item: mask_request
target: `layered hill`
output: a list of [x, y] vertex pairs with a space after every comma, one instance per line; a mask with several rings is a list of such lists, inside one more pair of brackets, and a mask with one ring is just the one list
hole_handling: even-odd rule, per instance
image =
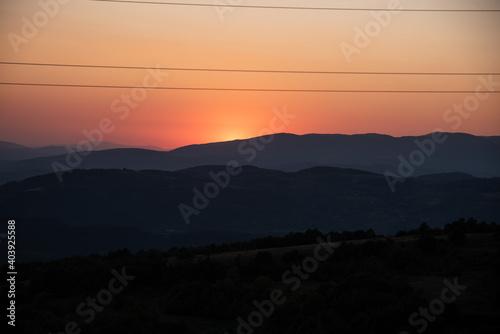
[[130, 226], [157, 233], [214, 230], [256, 233], [272, 233], [315, 228], [326, 230], [342, 230], [372, 229], [381, 234], [394, 233], [402, 229], [413, 228], [425, 222], [434, 227], [461, 217], [474, 217], [480, 220], [497, 221], [500, 215], [500, 178], [482, 179], [463, 174], [446, 174], [427, 177], [410, 178], [400, 184], [395, 192], [391, 192], [383, 175], [356, 170], [331, 167], [318, 167], [295, 172], [287, 172], [244, 166], [239, 175], [224, 179], [227, 166], [204, 166], [175, 172], [118, 170], [76, 170], [66, 176], [65, 182], [60, 183], [50, 174], [10, 183], [0, 187], [0, 211], [9, 215], [10, 219], [56, 219], [71, 225]]
[[[243, 165], [250, 164], [258, 167], [288, 171], [294, 171], [317, 166], [331, 166], [356, 169], [380, 173], [389, 172], [397, 174], [402, 161], [418, 161], [411, 176], [441, 173], [458, 172], [470, 174], [477, 177], [500, 177], [500, 140], [496, 137], [483, 137], [457, 133], [446, 133], [443, 142], [436, 143], [431, 135], [412, 137], [396, 137], [374, 134], [352, 135], [320, 134], [297, 135], [289, 134], [277, 134], [272, 137], [263, 137], [182, 147], [168, 152], [131, 148], [124, 148], [87, 152], [77, 155], [68, 153], [31, 159], [6, 160], [0, 150], [0, 184], [6, 182], [57, 171], [75, 169], [120, 169], [125, 168], [137, 170], [151, 169], [172, 171], [206, 165], [224, 165], [233, 160]], [[68, 173], [61, 173], [62, 180]]]

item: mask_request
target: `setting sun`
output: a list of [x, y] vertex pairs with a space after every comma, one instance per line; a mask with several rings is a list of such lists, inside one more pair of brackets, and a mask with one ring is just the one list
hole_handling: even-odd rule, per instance
[[234, 140], [247, 138], [247, 136], [243, 135], [242, 136], [242, 132], [230, 131], [228, 131], [224, 133], [221, 133], [221, 140], [225, 141], [229, 141]]
[[[366, 24], [376, 22], [370, 14], [361, 12], [280, 11], [240, 8], [224, 11], [223, 21], [212, 7], [160, 6], [89, 1], [66, 3], [47, 26], [37, 28], [38, 34], [32, 38], [16, 39], [15, 49], [7, 37], [0, 41], [1, 59], [9, 62], [131, 66], [138, 68], [89, 68], [0, 64], [3, 82], [52, 83], [66, 85], [96, 85], [96, 87], [45, 87], [4, 85], [0, 87], [2, 106], [0, 128], [2, 139], [26, 145], [50, 145], [80, 141], [82, 130], [94, 128], [104, 117], [112, 119], [117, 128], [104, 139], [112, 142], [173, 148], [190, 144], [253, 137], [269, 124], [273, 109], [286, 106], [297, 115], [297, 121], [290, 122], [284, 131], [298, 134], [313, 133], [382, 133], [396, 136], [426, 134], [443, 125], [442, 116], [446, 109], [466, 98], [464, 94], [325, 93], [270, 91], [266, 89], [289, 90], [474, 90], [479, 83], [475, 76], [371, 75], [213, 71], [195, 69], [244, 69], [317, 71], [446, 72], [499, 73], [498, 55], [500, 51], [499, 26], [496, 13], [429, 13], [407, 12], [392, 16], [390, 24], [364, 44], [354, 28], [364, 29]], [[498, 135], [500, 94], [492, 94], [458, 130], [479, 135]], [[4, 36], [23, 36], [23, 14], [30, 20], [39, 10], [37, 2], [18, 1], [2, 4], [0, 28]], [[133, 90], [146, 84], [175, 88], [175, 90]], [[346, 59], [341, 47], [348, 44], [359, 49]], [[121, 108], [129, 108], [128, 116], [113, 111], [113, 104], [118, 98]], [[423, 1], [421, 5], [433, 8], [440, 5], [432, 1]], [[197, 87], [223, 90], [189, 90]], [[100, 85], [128, 87], [108, 89]], [[233, 91], [240, 88], [264, 91]], [[374, 6], [373, 1], [362, 1], [368, 6]], [[310, 2], [294, 1], [310, 7]], [[382, 0], [378, 7], [387, 6]]]
[[379, 334], [396, 333], [450, 333], [500, 333], [500, 277], [498, 251], [500, 207], [500, 0], [5, 0], [0, 3], [0, 206], [3, 220], [0, 231], [2, 270], [9, 276], [0, 289], [8, 296], [7, 322], [16, 333], [138, 333], [206, 334], [221, 333]]

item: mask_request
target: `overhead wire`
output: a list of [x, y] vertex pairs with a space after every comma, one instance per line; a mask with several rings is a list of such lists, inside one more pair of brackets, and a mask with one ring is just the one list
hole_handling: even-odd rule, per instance
[[344, 7], [315, 7], [293, 6], [278, 6], [256, 5], [220, 3], [194, 3], [172, 2], [146, 1], [136, 1], [114, 0], [88, 0], [96, 2], [121, 3], [155, 5], [184, 6], [211, 7], [245, 8], [264, 9], [303, 10], [313, 10], [336, 11], [386, 11], [409, 12], [500, 12], [500, 9], [429, 9], [391, 8], [366, 8]]
[[253, 92], [289, 92], [332, 93], [455, 93], [461, 94], [480, 93], [500, 93], [500, 91], [456, 90], [350, 90], [328, 89], [284, 89], [250, 88], [229, 88], [207, 87], [165, 87], [161, 86], [155, 87], [147, 87], [112, 85], [95, 85], [73, 84], [36, 83], [16, 82], [0, 82], [0, 85], [25, 86], [65, 87], [82, 88], [100, 88], [123, 89], [129, 89], [140, 88], [154, 90], [182, 90], [205, 91], [230, 91]]
[[[485, 72], [393, 72], [361, 71], [322, 71], [300, 70], [279, 70], [257, 69], [239, 69], [235, 68], [231, 69], [225, 68], [201, 68], [179, 67], [154, 67], [158, 70], [175, 71], [194, 71], [217, 72], [230, 72], [253, 73], [272, 73], [305, 74], [334, 74], [357, 75], [424, 75], [428, 76], [433, 75], [447, 76], [486, 75], [500, 75], [500, 72], [495, 72], [491, 73]], [[108, 65], [76, 64], [48, 63], [14, 62], [0, 61], [0, 65], [40, 66], [55, 67], [93, 68], [108, 69], [120, 69], [143, 70], [149, 68], [146, 66], [130, 66]]]

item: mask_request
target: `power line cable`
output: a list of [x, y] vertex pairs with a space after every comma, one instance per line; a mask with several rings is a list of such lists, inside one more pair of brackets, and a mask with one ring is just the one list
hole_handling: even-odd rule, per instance
[[[255, 73], [277, 73], [300, 74], [335, 74], [358, 75], [444, 75], [456, 76], [477, 75], [500, 75], [500, 72], [491, 73], [481, 72], [386, 72], [364, 71], [317, 71], [295, 70], [275, 70], [253, 69], [233, 69], [211, 68], [194, 68], [172, 67], [158, 67], [154, 69], [174, 71], [195, 71], [218, 72], [232, 72]], [[0, 61], [0, 64], [7, 65], [45, 66], [52, 67], [63, 67], [86, 68], [120, 69], [143, 70], [149, 67], [133, 66], [98, 65], [76, 64], [44, 63], [12, 62], [8, 62]]]
[[113, 0], [89, 0], [99, 2], [124, 3], [156, 5], [185, 6], [212, 7], [221, 7], [244, 8], [267, 9], [303, 10], [317, 10], [340, 11], [387, 11], [410, 12], [500, 12], [500, 9], [407, 9], [403, 8], [399, 9], [379, 8], [353, 8], [331, 7], [313, 7], [291, 6], [275, 6], [253, 5], [239, 5], [211, 3], [189, 3], [169, 2], [147, 1], [135, 1]]
[[153, 90], [181, 90], [204, 91], [231, 91], [254, 92], [300, 92], [323, 93], [449, 93], [458, 94], [487, 93], [500, 93], [500, 91], [487, 91], [465, 90], [348, 90], [326, 89], [282, 89], [238, 88], [222, 88], [200, 87], [149, 87], [129, 86], [107, 85], [94, 85], [72, 84], [33, 83], [13, 82], [0, 82], [0, 85], [23, 86], [34, 86], [57, 87], [90, 88], [101, 88], [124, 89], [128, 89], [141, 88]]

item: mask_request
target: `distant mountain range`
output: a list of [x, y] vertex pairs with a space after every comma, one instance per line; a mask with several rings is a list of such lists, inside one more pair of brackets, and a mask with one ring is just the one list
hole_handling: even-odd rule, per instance
[[[266, 235], [315, 228], [325, 231], [347, 231], [374, 229], [377, 234], [390, 234], [417, 227], [423, 222], [439, 227], [461, 217], [498, 222], [500, 217], [500, 137], [482, 137], [456, 133], [447, 133], [440, 137], [435, 134], [416, 137], [394, 137], [374, 134], [356, 135], [306, 135], [278, 134], [274, 136], [182, 147], [171, 152], [139, 148], [117, 148], [111, 143], [101, 143], [99, 151], [68, 156], [65, 147], [29, 148], [0, 141], [0, 211], [6, 219], [16, 219], [19, 236], [18, 257], [24, 261], [50, 259], [76, 254], [102, 253], [124, 247], [134, 250], [151, 248], [166, 249], [175, 246], [189, 246], [245, 240]], [[404, 182], [397, 182], [394, 193], [390, 188], [386, 172], [395, 177], [405, 176]], [[58, 166], [70, 165], [72, 172], [59, 170], [60, 182], [53, 169], [54, 163]], [[237, 175], [228, 174], [237, 165], [243, 166]]]
[[[57, 145], [38, 147], [29, 147], [5, 141], [0, 141], [0, 160], [5, 160], [10, 161], [30, 159], [62, 155], [66, 154], [67, 150], [65, 145]], [[97, 144], [96, 142], [89, 142], [95, 151], [123, 148], [140, 148], [157, 151], [164, 151], [163, 149], [153, 146], [142, 146], [136, 147], [128, 145], [117, 144], [112, 142], [101, 142]], [[74, 149], [77, 149], [77, 145], [68, 145]]]
[[[135, 148], [119, 148], [105, 149], [110, 145], [100, 144], [99, 150], [84, 156], [77, 157], [68, 155], [65, 147], [26, 148], [12, 143], [0, 142], [0, 184], [33, 176], [52, 172], [55, 165], [81, 169], [119, 169], [124, 168], [136, 170], [161, 170], [172, 171], [206, 165], [224, 165], [233, 160], [241, 164], [284, 171], [294, 171], [317, 166], [331, 166], [356, 169], [378, 173], [390, 172], [397, 175], [402, 160], [416, 162], [410, 176], [455, 172], [466, 173], [476, 177], [500, 177], [500, 136], [483, 137], [460, 133], [445, 133], [445, 141], [439, 143], [433, 140], [433, 135], [398, 137], [375, 134], [347, 135], [331, 134], [311, 134], [305, 135], [277, 134], [272, 137], [260, 137], [241, 140], [186, 146], [170, 151], [163, 151]], [[62, 180], [69, 173], [61, 173]]]

